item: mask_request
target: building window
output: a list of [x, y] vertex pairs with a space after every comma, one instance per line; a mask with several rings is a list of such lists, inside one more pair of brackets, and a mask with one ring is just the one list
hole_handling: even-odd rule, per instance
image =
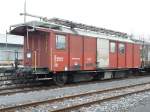
[[116, 43], [114, 42], [110, 42], [110, 51], [111, 53], [115, 53], [116, 49]]
[[56, 49], [63, 49], [61, 50], [65, 49], [66, 45], [66, 40], [64, 35], [56, 35]]
[[120, 54], [124, 54], [125, 52], [125, 44], [121, 43], [119, 45], [119, 52]]

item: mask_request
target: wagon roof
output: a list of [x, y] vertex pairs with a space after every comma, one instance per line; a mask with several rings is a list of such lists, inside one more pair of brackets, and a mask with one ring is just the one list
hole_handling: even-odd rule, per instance
[[32, 21], [20, 24], [14, 25], [11, 26], [10, 34], [24, 35], [27, 30], [27, 28], [30, 29], [35, 29], [33, 30], [41, 29], [46, 31], [51, 30], [55, 30], [55, 31], [68, 33], [81, 35], [95, 37], [104, 38], [109, 39], [122, 41], [133, 42], [128, 36], [126, 33], [118, 32], [112, 30], [108, 30], [103, 28], [100, 28], [83, 24], [71, 22], [72, 21], [63, 20], [56, 18], [54, 18], [47, 21], [48, 22], [42, 21]]
[[42, 29], [47, 29], [47, 30], [51, 28], [56, 27], [56, 25], [53, 25], [46, 22], [36, 21], [31, 21], [29, 22], [23, 23], [10, 26], [10, 33], [13, 34], [20, 35], [24, 35], [25, 32], [27, 32], [27, 29], [39, 29], [37, 28]]
[[127, 37], [127, 33], [126, 33], [115, 31], [108, 29], [98, 27], [90, 25], [82, 24], [83, 23], [78, 23], [71, 21], [58, 18], [51, 18], [53, 19], [49, 19], [48, 22], [53, 22], [53, 23], [65, 26], [70, 27], [72, 29], [76, 28], [90, 31], [104, 33], [112, 35], [122, 36], [123, 37]]

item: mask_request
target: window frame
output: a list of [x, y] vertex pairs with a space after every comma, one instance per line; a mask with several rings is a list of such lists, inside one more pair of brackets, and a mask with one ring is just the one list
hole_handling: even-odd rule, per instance
[[[66, 36], [62, 34], [56, 34], [55, 37], [55, 46], [56, 50], [65, 50], [66, 49], [66, 45], [67, 41], [66, 40]], [[61, 47], [59, 47], [61, 42], [60, 43], [58, 39], [61, 37], [62, 38], [63, 36], [64, 39], [62, 43], [64, 45]], [[59, 38], [59, 36], [60, 36], [60, 37]]]
[[[110, 53], [116, 53], [116, 50], [117, 46], [116, 42], [112, 41], [110, 43]], [[115, 51], [112, 51], [112, 43], [115, 44], [115, 48], [113, 50]], [[113, 45], [113, 47], [114, 47], [114, 46]]]
[[[119, 43], [118, 46], [118, 50], [119, 54], [123, 54], [124, 55], [125, 54], [125, 50], [126, 48], [125, 43]], [[123, 47], [119, 45], [123, 45], [124, 46], [123, 49], [124, 48], [123, 52], [121, 51], [122, 49], [121, 47]]]

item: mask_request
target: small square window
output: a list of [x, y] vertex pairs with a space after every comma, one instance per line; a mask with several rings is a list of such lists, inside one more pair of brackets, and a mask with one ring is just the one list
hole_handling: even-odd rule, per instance
[[56, 35], [56, 49], [65, 49], [66, 45], [66, 39], [64, 35]]
[[119, 52], [120, 54], [124, 54], [125, 52], [125, 44], [121, 43], [119, 45]]
[[115, 53], [116, 49], [116, 43], [114, 42], [110, 42], [110, 51], [111, 53]]

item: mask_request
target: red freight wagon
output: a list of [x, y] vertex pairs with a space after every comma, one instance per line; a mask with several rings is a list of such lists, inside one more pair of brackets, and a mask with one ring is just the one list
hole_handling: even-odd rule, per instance
[[[39, 22], [35, 21], [24, 24], [17, 25], [11, 32], [12, 34], [23, 35], [24, 37], [24, 66], [32, 68], [32, 73], [35, 74], [41, 74], [39, 75], [45, 74], [49, 77], [53, 78], [57, 84], [63, 84], [71, 78], [76, 77], [76, 74], [80, 74], [80, 76], [84, 76], [88, 75], [93, 78], [110, 78], [114, 77], [116, 72], [123, 71], [122, 75], [126, 75], [126, 71], [128, 72], [134, 69], [138, 69], [141, 65], [140, 60], [140, 45], [136, 44], [128, 38], [127, 34], [122, 33], [86, 25], [80, 24], [58, 19], [55, 19], [55, 21], [45, 22]], [[86, 75], [81, 75], [85, 73]]]

